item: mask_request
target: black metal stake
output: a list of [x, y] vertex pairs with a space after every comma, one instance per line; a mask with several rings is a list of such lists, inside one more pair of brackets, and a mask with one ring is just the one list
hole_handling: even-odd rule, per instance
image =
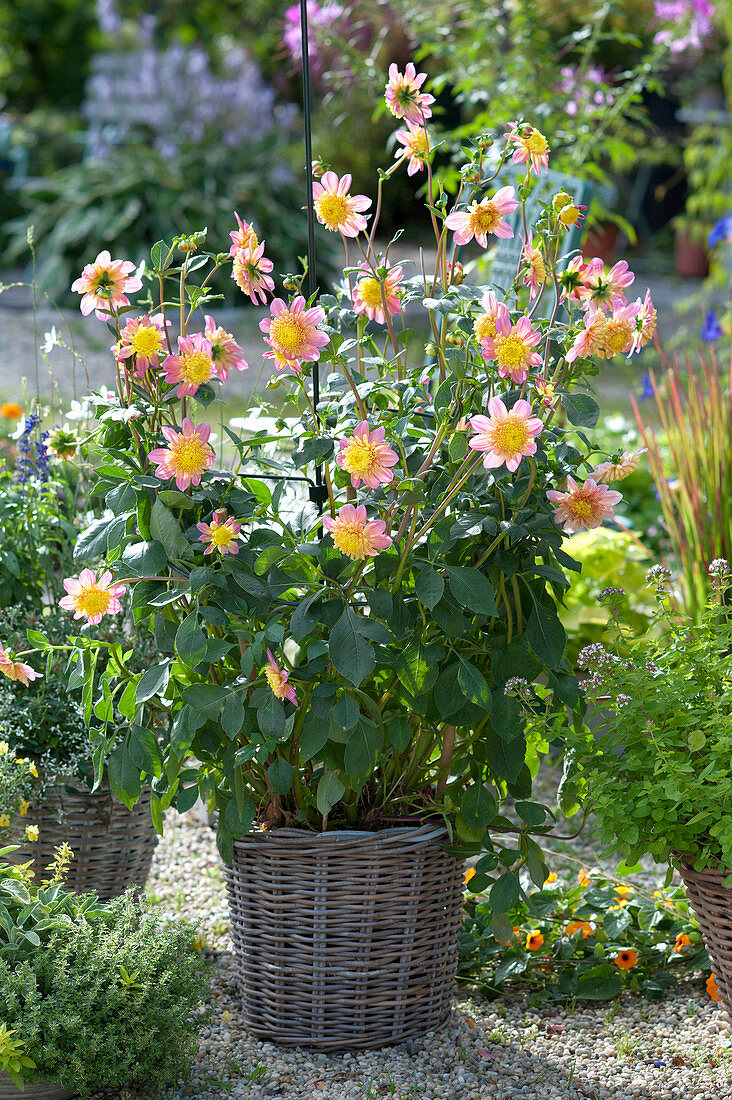
[[[303, 104], [304, 112], [304, 137], [306, 169], [308, 239], [308, 296], [313, 295], [317, 288], [317, 280], [315, 246], [315, 214], [313, 196], [312, 135], [311, 96], [308, 23], [307, 18], [307, 0], [300, 0], [302, 67]], [[318, 461], [315, 465], [315, 483], [310, 490], [310, 499], [322, 511], [328, 496], [323, 477], [322, 463]], [[319, 361], [314, 361], [312, 371], [313, 394], [316, 428], [320, 426], [318, 410], [320, 394]]]

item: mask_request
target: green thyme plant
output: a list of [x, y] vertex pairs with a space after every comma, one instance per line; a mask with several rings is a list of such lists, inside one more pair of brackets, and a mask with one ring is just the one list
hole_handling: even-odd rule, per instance
[[[87, 1097], [101, 1088], [143, 1087], [158, 1089], [173, 1085], [187, 1072], [194, 1053], [200, 1017], [197, 1013], [205, 992], [204, 963], [194, 948], [195, 927], [184, 921], [165, 922], [129, 894], [102, 907], [95, 898], [66, 893], [60, 884], [36, 888], [25, 883], [23, 872], [0, 863], [0, 897], [8, 918], [0, 927], [0, 996], [3, 1006], [3, 1020], [16, 1046], [15, 1079], [52, 1081]], [[18, 1064], [17, 1050], [26, 1061]]]
[[580, 655], [579, 662], [589, 675], [585, 689], [603, 723], [593, 736], [580, 731], [572, 743], [585, 788], [585, 801], [596, 817], [602, 840], [620, 850], [628, 861], [634, 863], [646, 853], [662, 865], [677, 857], [699, 869], [716, 865], [732, 870], [732, 816], [729, 809], [732, 790], [732, 684], [729, 655], [732, 644], [732, 619], [727, 597], [731, 574], [726, 561], [720, 558], [709, 565], [711, 593], [699, 622], [677, 608], [668, 570], [656, 565], [647, 574], [659, 608], [654, 620], [658, 628], [639, 640], [624, 623], [617, 593], [611, 588], [600, 595], [612, 613], [613, 646], [589, 645]]
[[506, 915], [511, 926], [507, 937], [497, 938], [493, 926], [491, 906], [482, 895], [470, 895], [460, 938], [458, 980], [479, 982], [484, 995], [492, 998], [503, 992], [517, 992], [537, 998], [559, 1001], [612, 999], [626, 989], [655, 1000], [683, 980], [710, 973], [710, 964], [683, 888], [649, 891], [630, 886], [623, 878], [614, 878], [592, 867], [574, 876], [551, 874], [541, 890], [533, 890]]

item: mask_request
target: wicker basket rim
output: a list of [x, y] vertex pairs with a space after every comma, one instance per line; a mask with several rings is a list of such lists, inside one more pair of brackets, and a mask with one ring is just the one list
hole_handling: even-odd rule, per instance
[[415, 845], [441, 842], [448, 838], [448, 831], [444, 824], [439, 824], [391, 827], [385, 829], [372, 831], [360, 830], [337, 830], [318, 832], [313, 830], [284, 827], [254, 832], [235, 840], [235, 845], [248, 844], [280, 844], [286, 847], [302, 846], [303, 842], [327, 846], [332, 845], [360, 847], [375, 846], [393, 840], [402, 840]]

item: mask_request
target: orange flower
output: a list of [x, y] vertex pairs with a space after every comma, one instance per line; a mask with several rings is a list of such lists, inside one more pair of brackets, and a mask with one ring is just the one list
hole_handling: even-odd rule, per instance
[[558, 876], [556, 872], [551, 872], [545, 881], [544, 885], [548, 885], [553, 883], [558, 880]]
[[582, 868], [578, 875], [578, 882], [581, 887], [587, 887], [592, 882], [590, 874], [589, 869]]
[[535, 930], [528, 933], [525, 943], [526, 949], [530, 951], [539, 951], [544, 942], [544, 937], [540, 932]]
[[592, 936], [595, 934], [595, 930], [592, 924], [587, 921], [579, 921], [575, 920], [567, 925], [565, 931], [569, 937], [581, 929], [583, 938], [587, 938]]
[[712, 972], [706, 982], [706, 990], [712, 1000], [717, 1001], [720, 999], [718, 986], [717, 985], [715, 976]]
[[675, 943], [673, 950], [678, 953], [682, 951], [684, 947], [689, 946], [691, 942], [689, 936], [685, 934], [678, 934]]
[[19, 404], [12, 402], [7, 402], [0, 405], [0, 416], [9, 420], [19, 420], [23, 415], [23, 409]]
[[633, 892], [633, 887], [626, 885], [619, 885], [615, 887], [616, 895], [621, 899], [626, 897]]
[[626, 970], [635, 966], [638, 961], [637, 953], [633, 950], [623, 950], [625, 951], [620, 951], [613, 961], [621, 969]]
[[475, 867], [471, 867], [465, 870], [464, 880], [466, 887], [476, 873]]

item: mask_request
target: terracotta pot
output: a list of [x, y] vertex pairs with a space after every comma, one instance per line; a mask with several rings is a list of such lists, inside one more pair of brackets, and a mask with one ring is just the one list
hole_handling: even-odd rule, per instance
[[596, 256], [609, 263], [613, 260], [616, 254], [619, 231], [618, 225], [608, 222], [593, 226], [587, 232], [582, 247], [583, 255], [589, 259]]
[[704, 238], [687, 228], [677, 231], [675, 238], [674, 256], [676, 274], [683, 278], [706, 278], [709, 273], [709, 263], [707, 247]]

